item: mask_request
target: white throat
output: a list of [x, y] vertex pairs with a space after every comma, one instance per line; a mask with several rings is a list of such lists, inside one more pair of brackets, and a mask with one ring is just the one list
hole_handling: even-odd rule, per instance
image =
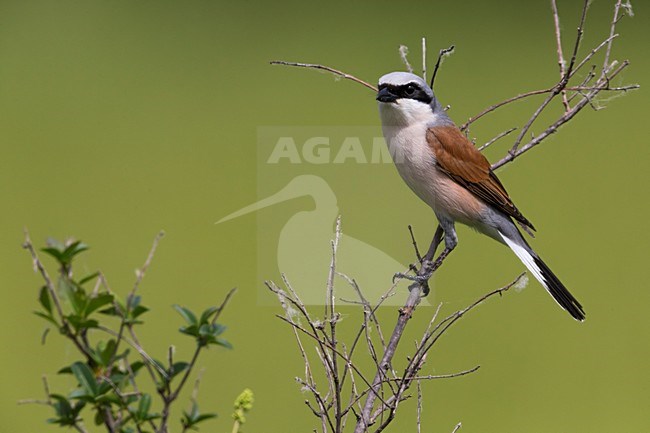
[[404, 127], [419, 123], [435, 123], [437, 115], [432, 111], [431, 106], [419, 101], [411, 99], [399, 99], [393, 103], [379, 103], [379, 108], [382, 125], [389, 126]]

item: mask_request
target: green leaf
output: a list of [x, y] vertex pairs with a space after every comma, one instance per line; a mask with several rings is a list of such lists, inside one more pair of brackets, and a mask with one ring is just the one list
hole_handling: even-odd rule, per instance
[[130, 315], [133, 319], [135, 319], [146, 312], [150, 309], [144, 306], [139, 305], [137, 306], [131, 310]]
[[170, 380], [177, 375], [182, 372], [189, 368], [190, 364], [187, 362], [177, 362], [173, 364], [171, 368], [168, 372], [169, 378]]
[[195, 325], [191, 326], [184, 326], [179, 328], [180, 332], [194, 337], [198, 337], [199, 335], [199, 328]]
[[134, 375], [136, 375], [139, 370], [145, 365], [144, 362], [140, 361], [134, 361], [130, 366], [130, 368]]
[[97, 345], [96, 349], [94, 352], [95, 356], [94, 357], [98, 364], [107, 368], [112, 359], [116, 349], [116, 341], [113, 339], [111, 339], [106, 342], [101, 340]]
[[105, 293], [103, 294], [99, 294], [95, 297], [90, 299], [87, 304], [85, 310], [85, 315], [88, 316], [100, 308], [104, 306], [113, 302], [114, 298], [112, 294]]
[[146, 419], [147, 416], [151, 405], [151, 396], [146, 393], [141, 396], [138, 406], [137, 415], [138, 419], [142, 420]]
[[232, 348], [229, 342], [219, 337], [218, 336], [224, 332], [226, 328], [224, 325], [216, 324], [205, 324], [200, 327], [198, 331], [198, 343], [202, 346], [210, 345], [212, 344], [216, 345], [220, 345], [227, 348]]
[[208, 419], [216, 418], [218, 415], [215, 413], [206, 413], [198, 416], [196, 418], [195, 424], [199, 424], [198, 423]]
[[51, 399], [55, 400], [55, 404], [53, 406], [55, 410], [56, 415], [60, 417], [68, 417], [72, 411], [72, 407], [68, 399], [61, 395], [57, 394], [51, 394], [50, 397]]
[[99, 311], [100, 314], [102, 314], [110, 316], [122, 317], [121, 312], [121, 310], [116, 309], [115, 306], [110, 306], [112, 307], [109, 307]]
[[[132, 296], [128, 301], [128, 316], [125, 320], [125, 324], [137, 324], [144, 323], [135, 319], [149, 310], [147, 307], [140, 305], [140, 296]], [[117, 317], [123, 318], [126, 313], [126, 307], [119, 301], [113, 302], [117, 305], [117, 309], [114, 305], [99, 311], [99, 313]]]
[[[122, 399], [115, 394], [114, 393], [110, 393], [108, 394], [100, 395], [94, 399], [94, 403], [99, 404], [105, 404], [114, 405], [122, 407], [123, 405]], [[112, 389], [108, 383], [109, 389]]]
[[46, 320], [54, 325], [58, 328], [60, 326], [52, 316], [40, 311], [34, 311], [33, 313], [38, 316]]
[[129, 309], [132, 310], [139, 305], [140, 305], [141, 300], [141, 296], [138, 295], [128, 296], [127, 302]]
[[41, 251], [51, 256], [57, 260], [57, 262], [61, 263], [62, 253], [60, 250], [54, 247], [45, 247], [47, 248], [42, 248]]
[[44, 310], [51, 314], [52, 312], [52, 305], [48, 288], [47, 286], [43, 286], [40, 290], [39, 297], [39, 301]]
[[212, 335], [213, 327], [207, 324], [204, 324], [200, 326], [199, 331], [199, 336], [203, 337], [207, 336]]
[[205, 310], [202, 314], [200, 320], [199, 324], [207, 324], [211, 317], [218, 311], [219, 311], [219, 308], [214, 306]]
[[68, 300], [74, 312], [78, 315], [82, 314], [86, 306], [86, 300], [87, 298], [86, 293], [83, 289], [75, 287], [73, 283], [65, 276], [60, 276], [58, 280], [58, 288], [64, 298]]
[[75, 362], [71, 367], [72, 371], [82, 388], [87, 391], [88, 394], [94, 397], [98, 395], [98, 385], [95, 379], [95, 377], [91, 369], [85, 364], [81, 362]]
[[55, 258], [60, 265], [65, 266], [69, 266], [76, 255], [90, 248], [85, 244], [81, 243], [81, 241], [76, 241], [67, 246], [56, 240], [50, 239], [48, 242], [49, 246], [40, 250]]
[[173, 307], [182, 316], [189, 325], [198, 325], [198, 322], [196, 317], [192, 311], [186, 308], [176, 304]]
[[66, 366], [57, 371], [57, 374], [72, 374], [72, 371], [71, 366]]
[[92, 319], [85, 319], [77, 315], [69, 315], [65, 317], [71, 325], [72, 325], [76, 332], [87, 329], [97, 328], [99, 325], [99, 321]]
[[95, 413], [94, 419], [94, 423], [97, 427], [98, 426], [103, 424], [105, 420], [104, 415], [104, 411], [100, 410], [96, 410]]
[[183, 416], [181, 420], [182, 425], [187, 429], [197, 430], [196, 425], [201, 422], [209, 419], [217, 417], [217, 413], [208, 413], [202, 414], [199, 412], [199, 408], [196, 402], [193, 402], [190, 412], [183, 411]]
[[73, 258], [80, 253], [89, 249], [88, 245], [84, 244], [80, 241], [75, 241], [68, 246], [61, 254], [60, 260], [62, 264], [66, 264], [67, 265], [71, 263]]
[[95, 272], [81, 279], [78, 283], [80, 286], [94, 279], [99, 276], [100, 273], [99, 272]]
[[233, 349], [233, 347], [231, 343], [226, 340], [222, 338], [219, 337], [214, 339], [214, 342], [211, 343], [217, 345], [224, 347], [228, 349]]
[[79, 402], [72, 404], [68, 399], [61, 395], [51, 393], [50, 398], [55, 401], [52, 405], [58, 418], [51, 418], [47, 420], [48, 423], [57, 424], [61, 426], [72, 426], [76, 424], [79, 413], [86, 404], [83, 402]]
[[102, 381], [98, 386], [97, 396], [100, 396], [112, 390], [113, 390], [113, 386], [109, 383], [105, 381]]
[[72, 400], [77, 400], [89, 403], [94, 403], [95, 401], [95, 397], [89, 394], [87, 390], [82, 388], [78, 388], [69, 393], [68, 397]]
[[[110, 382], [114, 384], [119, 388], [121, 388], [125, 387], [129, 384], [128, 380], [130, 376], [126, 373], [118, 373], [120, 372], [111, 374], [110, 378]], [[105, 382], [103, 383], [107, 383], [109, 382]]]

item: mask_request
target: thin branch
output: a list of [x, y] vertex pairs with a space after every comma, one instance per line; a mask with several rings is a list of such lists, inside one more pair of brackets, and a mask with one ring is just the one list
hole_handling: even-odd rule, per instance
[[[559, 94], [564, 94], [566, 99], [566, 88], [573, 68], [576, 60], [578, 50], [583, 37], [584, 32], [583, 28], [585, 23], [589, 0], [584, 0], [582, 12], [577, 32], [576, 40], [574, 46], [571, 59], [569, 65], [562, 75], [560, 80], [556, 86], [554, 86], [550, 94], [542, 103], [522, 128], [513, 145], [509, 153], [516, 152], [521, 142], [528, 132], [532, 125], [552, 100]], [[558, 40], [558, 49], [561, 53], [561, 40]], [[554, 13], [558, 12], [555, 4], [555, 0], [553, 0]], [[559, 18], [558, 16], [557, 32], [559, 37]], [[566, 105], [566, 112], [570, 111], [567, 100]]]
[[[585, 105], [589, 104], [590, 100], [606, 87], [607, 83], [601, 81], [599, 85], [597, 85], [578, 102], [570, 111], [566, 113], [549, 126], [547, 129], [520, 148], [514, 152], [510, 152], [500, 160], [492, 164], [492, 171], [512, 161], [532, 148], [536, 146], [549, 136], [557, 131], [559, 127], [571, 120]], [[624, 61], [619, 67], [610, 74], [610, 79], [616, 76], [625, 68], [629, 65], [629, 61]], [[630, 88], [635, 89], [639, 87], [636, 85], [631, 85]]]
[[422, 398], [421, 381], [417, 379], [417, 400], [416, 419], [417, 433], [421, 433], [421, 425], [422, 403]]
[[610, 26], [610, 31], [608, 41], [605, 52], [602, 70], [601, 74], [600, 79], [607, 79], [607, 73], [610, 67], [610, 63], [609, 63], [614, 36], [616, 32], [616, 26], [619, 20], [619, 12], [621, 8], [622, 4], [622, 0], [617, 0], [616, 4], [615, 4], [613, 17]]
[[576, 40], [574, 44], [572, 55], [570, 62], [563, 77], [563, 81], [566, 85], [570, 77], [575, 64], [579, 48], [583, 38], [584, 32], [584, 28], [586, 20], [587, 12], [590, 2], [590, 0], [584, 0], [580, 21], [577, 29]]
[[[183, 376], [176, 389], [169, 397], [169, 401], [171, 402], [177, 398], [179, 394], [190, 375], [195, 365], [198, 358], [200, 352], [204, 347], [197, 345], [191, 360], [188, 367], [185, 371]], [[211, 324], [214, 324], [222, 313], [230, 300], [236, 291], [236, 287], [229, 290], [222, 302], [219, 306], [215, 314], [212, 319]]]
[[518, 128], [514, 127], [502, 132], [484, 144], [477, 149], [480, 151], [482, 151], [500, 139], [508, 135], [517, 129]]
[[[110, 375], [113, 364], [119, 352], [119, 348], [124, 334], [124, 330], [127, 326], [127, 321], [131, 310], [132, 300], [144, 277], [153, 259], [160, 240], [164, 237], [164, 231], [160, 231], [154, 239], [152, 246], [142, 267], [136, 271], [136, 279], [131, 291], [127, 297], [127, 301], [125, 307], [126, 311], [121, 314], [121, 319], [111, 360], [108, 365], [107, 375]], [[120, 308], [116, 300], [113, 301], [113, 306], [116, 312], [120, 312]], [[102, 273], [98, 279], [98, 283], [102, 282], [106, 283], [104, 287], [108, 287], [108, 286]]]
[[[349, 359], [341, 352], [331, 347], [327, 342], [323, 342], [319, 337], [298, 324], [280, 315], [276, 315], [279, 319], [287, 323], [293, 327], [300, 331], [314, 340], [322, 343], [326, 347], [333, 351], [337, 355], [343, 359], [346, 363], [350, 363], [353, 369], [357, 374], [364, 382], [368, 386], [372, 388], [370, 383], [364, 376], [360, 370], [352, 363], [351, 359]], [[377, 393], [374, 397], [380, 397]]]
[[[560, 80], [566, 75], [566, 63], [563, 52], [562, 45], [560, 24], [559, 19], [559, 15], [557, 7], [556, 0], [551, 1], [552, 8], [555, 33], [557, 48], [559, 71], [560, 69]], [[563, 102], [565, 106], [566, 111], [570, 110], [570, 106], [567, 97], [566, 90], [562, 91]]]
[[[163, 377], [167, 378], [167, 372], [153, 360], [153, 359], [141, 346], [138, 340], [132, 340], [128, 338], [123, 336], [122, 338], [127, 344], [133, 348], [138, 352], [145, 362], [144, 364], [151, 366], [157, 370]], [[107, 333], [115, 337], [118, 337], [118, 333], [111, 329], [101, 325], [99, 325], [96, 329]], [[155, 380], [155, 374], [154, 377]]]
[[424, 81], [426, 82], [427, 80], [427, 67], [426, 58], [427, 60], [426, 51], [426, 38], [424, 37], [423, 36], [421, 46], [422, 44], [422, 76]]
[[419, 250], [413, 231], [412, 227], [409, 223], [408, 228], [412, 243], [418, 262], [422, 262], [422, 257]]
[[407, 58], [408, 54], [408, 47], [404, 45], [400, 45], [399, 50], [400, 57], [406, 68], [409, 73], [413, 73], [413, 69]]
[[[371, 386], [372, 392], [368, 394], [363, 410], [355, 429], [355, 433], [361, 433], [367, 430], [370, 424], [371, 415], [378, 390], [381, 384], [382, 378], [384, 371], [388, 369], [394, 356], [399, 342], [406, 326], [413, 312], [419, 303], [421, 298], [421, 288], [417, 284], [410, 292], [404, 307], [400, 308], [397, 322], [383, 356], [378, 370]], [[385, 402], [383, 406], [388, 406]]]
[[[454, 378], [464, 376], [475, 372], [479, 370], [480, 366], [473, 367], [473, 368], [454, 373], [445, 374], [439, 375], [428, 375], [414, 376], [409, 379], [411, 380], [415, 380], [419, 381], [424, 380], [430, 380], [443, 379]], [[404, 380], [401, 378], [394, 379], [390, 379], [390, 381], [399, 381]]]
[[136, 279], [133, 287], [128, 297], [133, 297], [137, 291], [147, 271], [151, 264], [160, 241], [164, 237], [165, 233], [164, 231], [160, 231], [154, 239], [152, 246], [144, 263], [142, 267], [136, 270]]
[[614, 39], [620, 35], [616, 34], [613, 34], [606, 39], [597, 46], [590, 51], [580, 63], [576, 66], [571, 74], [573, 76], [596, 54], [604, 47], [608, 45]]
[[431, 80], [430, 84], [430, 88], [433, 90], [435, 79], [440, 66], [443, 59], [444, 58], [452, 54], [454, 50], [454, 45], [452, 45], [448, 48], [440, 50], [438, 56], [434, 69]]
[[332, 431], [334, 432], [335, 428], [333, 423], [330, 417], [325, 400], [314, 386], [307, 383], [298, 378], [296, 378], [298, 382], [304, 387], [310, 391], [315, 398], [320, 408], [320, 412], [316, 411], [309, 403], [308, 400], [305, 401], [306, 405], [311, 409], [314, 415], [320, 418], [323, 424], [323, 431], [326, 431], [325, 423], [327, 423]]
[[79, 338], [72, 330], [61, 305], [60, 299], [54, 284], [43, 264], [40, 260], [31, 240], [27, 228], [24, 229], [25, 240], [22, 246], [29, 251], [32, 259], [34, 271], [39, 273], [45, 282], [49, 294], [55, 306], [61, 326], [60, 330], [68, 339], [72, 341], [75, 346], [86, 358], [91, 363], [92, 357], [88, 349]]
[[503, 106], [507, 105], [511, 103], [531, 96], [548, 93], [554, 90], [551, 88], [549, 89], [543, 89], [526, 92], [507, 99], [498, 103], [492, 105], [488, 107], [475, 116], [471, 117], [459, 128], [464, 131], [473, 123], [484, 116], [490, 113]]
[[278, 65], [300, 67], [304, 68], [321, 70], [329, 72], [341, 78], [350, 80], [358, 83], [376, 92], [379, 90], [376, 87], [354, 76], [330, 67], [318, 64], [313, 64], [293, 62], [281, 61], [271, 61], [270, 64], [274, 65]]

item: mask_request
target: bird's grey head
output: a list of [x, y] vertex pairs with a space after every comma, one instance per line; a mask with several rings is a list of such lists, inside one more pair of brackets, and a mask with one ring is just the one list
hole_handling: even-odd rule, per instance
[[430, 105], [435, 99], [433, 91], [422, 78], [414, 74], [406, 72], [391, 72], [379, 78], [377, 100], [384, 103], [393, 103], [400, 99], [410, 99]]
[[380, 113], [384, 124], [410, 124], [414, 122], [433, 122], [435, 118], [446, 118], [444, 111], [439, 107], [433, 91], [422, 78], [414, 74], [406, 72], [392, 72], [380, 77], [378, 84], [378, 91], [376, 99], [379, 103]]

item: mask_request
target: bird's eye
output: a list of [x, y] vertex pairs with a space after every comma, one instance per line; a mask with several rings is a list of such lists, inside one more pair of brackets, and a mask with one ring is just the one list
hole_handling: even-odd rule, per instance
[[405, 85], [404, 92], [407, 97], [411, 97], [415, 95], [416, 91], [416, 87], [413, 85], [410, 84], [406, 86]]

